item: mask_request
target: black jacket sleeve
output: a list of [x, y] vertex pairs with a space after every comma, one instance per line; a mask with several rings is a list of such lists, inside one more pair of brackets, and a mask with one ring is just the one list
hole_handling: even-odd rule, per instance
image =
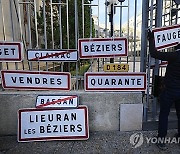
[[167, 61], [173, 61], [177, 60], [178, 56], [178, 52], [163, 52], [157, 51], [157, 48], [156, 50], [155, 45], [154, 38], [150, 38], [149, 41], [149, 49], [151, 57], [155, 58], [156, 59]]

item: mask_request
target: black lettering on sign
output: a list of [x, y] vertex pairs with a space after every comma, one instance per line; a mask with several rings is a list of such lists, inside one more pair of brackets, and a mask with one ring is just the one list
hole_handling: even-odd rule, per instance
[[9, 55], [8, 52], [8, 48], [4, 48], [4, 53], [5, 55]]
[[45, 115], [41, 115], [41, 122], [45, 122]]
[[75, 132], [75, 126], [74, 125], [70, 125], [70, 132]]
[[58, 132], [57, 129], [58, 126], [57, 125], [53, 125], [53, 132]]
[[122, 81], [123, 80], [119, 79], [118, 85], [122, 85]]
[[17, 77], [12, 78], [14, 77], [11, 77], [11, 78], [14, 84], [15, 82], [16, 84], [17, 78]]
[[70, 99], [69, 102], [69, 104], [73, 104], [73, 99]]
[[95, 85], [96, 84], [95, 79], [91, 79], [91, 85]]
[[48, 119], [51, 123], [53, 120], [53, 114], [49, 114], [48, 117]]
[[82, 131], [82, 125], [80, 124], [78, 124], [77, 127], [78, 128], [77, 131], [80, 132]]
[[47, 126], [47, 133], [51, 133], [51, 125], [49, 123]]
[[44, 104], [44, 99], [41, 99], [40, 102], [40, 104]]
[[64, 125], [64, 132], [68, 132], [68, 125]]
[[95, 52], [94, 44], [90, 45], [90, 50], [91, 52]]
[[13, 48], [11, 48], [12, 54], [15, 55], [15, 49]]
[[19, 77], [19, 81], [20, 83], [24, 83], [23, 78], [24, 77]]
[[44, 126], [40, 126], [40, 133], [45, 133], [45, 131]]
[[97, 49], [96, 47], [96, 51], [102, 51], [100, 49], [100, 45], [96, 45]]
[[67, 121], [65, 120], [69, 121], [69, 118], [67, 114], [65, 114], [64, 117], [64, 121]]
[[107, 70], [110, 70], [110, 65], [107, 65]]
[[87, 45], [84, 46], [84, 51], [87, 52], [89, 51], [89, 49]]

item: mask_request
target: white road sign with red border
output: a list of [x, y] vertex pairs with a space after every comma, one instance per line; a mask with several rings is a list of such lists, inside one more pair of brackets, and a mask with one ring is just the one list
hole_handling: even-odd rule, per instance
[[85, 76], [85, 90], [88, 91], [146, 91], [146, 74], [144, 73], [86, 73]]
[[7, 62], [18, 62], [22, 61], [24, 57], [23, 56], [23, 46], [22, 42], [0, 42], [0, 61]]
[[79, 39], [78, 42], [78, 48], [80, 56], [81, 59], [96, 58], [108, 57], [123, 56], [127, 56], [128, 52], [128, 47], [127, 38], [94, 38], [92, 39]]
[[180, 43], [180, 25], [175, 25], [171, 26], [158, 28], [156, 28], [152, 30], [154, 33], [155, 43], [155, 47], [158, 49], [156, 50], [161, 50], [167, 48], [175, 46], [179, 43]]
[[36, 99], [36, 108], [51, 107], [66, 108], [77, 108], [78, 106], [78, 96], [76, 95], [38, 95]]
[[31, 109], [20, 109], [18, 112], [18, 142], [39, 141], [60, 140], [87, 140], [89, 137], [88, 113], [88, 108], [85, 106], [81, 106], [76, 109], [72, 109], [66, 110], [54, 108]]
[[5, 71], [1, 71], [2, 80], [2, 84], [4, 89], [10, 89], [29, 90], [62, 90], [69, 91], [71, 86], [70, 82], [71, 76], [70, 78], [70, 73], [64, 72], [46, 72], [40, 71], [42, 72], [34, 71], [36, 72], [30, 71], [19, 71], [3, 70]]
[[67, 62], [71, 61], [75, 61], [75, 63], [78, 59], [78, 54], [77, 50], [71, 49], [67, 50], [63, 49], [65, 50], [54, 50], [50, 49], [44, 50], [40, 49], [42, 50], [36, 50], [32, 49], [27, 51], [27, 59], [30, 61], [69, 61]]

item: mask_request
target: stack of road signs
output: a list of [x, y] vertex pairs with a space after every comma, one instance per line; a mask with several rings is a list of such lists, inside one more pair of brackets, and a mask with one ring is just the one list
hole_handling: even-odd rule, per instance
[[69, 96], [65, 95], [64, 96], [56, 95], [39, 95], [36, 100], [36, 108], [32, 109], [20, 109], [18, 113], [18, 141], [20, 142], [37, 141], [60, 140], [87, 140], [89, 137], [88, 113], [88, 109], [87, 106], [79, 106], [78, 103], [78, 96], [76, 95]]

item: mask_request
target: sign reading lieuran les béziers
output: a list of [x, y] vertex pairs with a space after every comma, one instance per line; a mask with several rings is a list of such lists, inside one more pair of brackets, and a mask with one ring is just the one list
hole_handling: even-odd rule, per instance
[[53, 109], [48, 108], [36, 109], [20, 109], [18, 113], [18, 142], [37, 141], [59, 140], [87, 140], [89, 137], [88, 115], [88, 110], [86, 106], [80, 106], [79, 108], [75, 109], [63, 110], [52, 108]]

